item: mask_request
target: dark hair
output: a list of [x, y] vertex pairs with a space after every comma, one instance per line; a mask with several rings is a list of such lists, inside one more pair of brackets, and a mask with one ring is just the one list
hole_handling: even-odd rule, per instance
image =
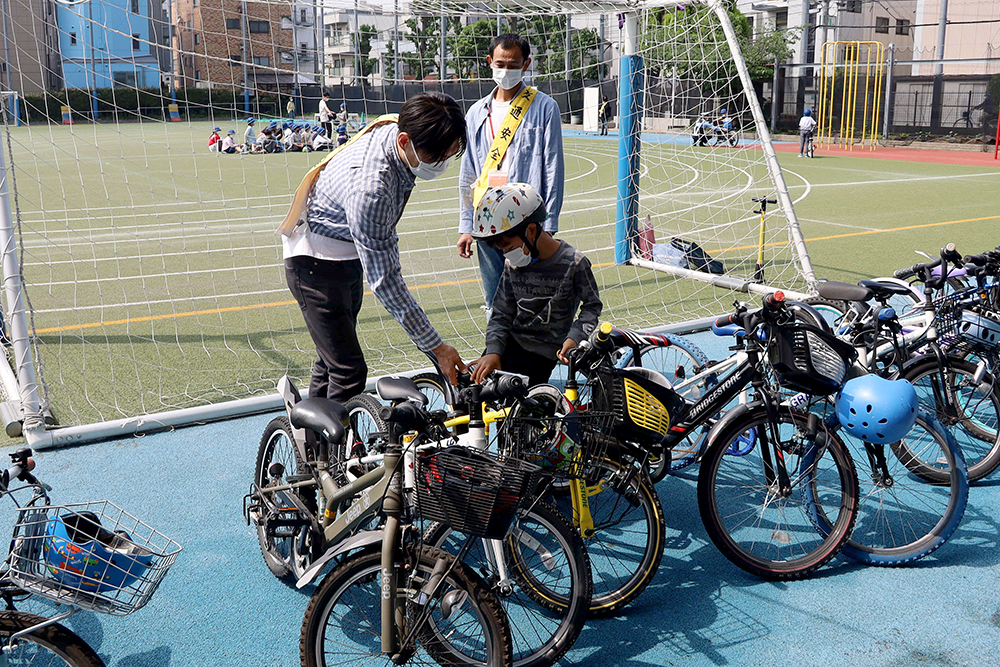
[[489, 54], [492, 58], [495, 49], [499, 46], [505, 49], [511, 49], [515, 47], [519, 47], [526, 62], [530, 56], [530, 46], [528, 40], [520, 35], [516, 34], [507, 33], [499, 35], [492, 39], [489, 46]]
[[328, 97], [330, 96], [329, 92], [325, 91], [322, 94], [323, 97]]
[[466, 124], [463, 110], [456, 100], [447, 94], [436, 92], [423, 92], [413, 96], [403, 104], [399, 114], [398, 124], [400, 132], [406, 132], [414, 143], [414, 149], [419, 150], [431, 155], [431, 161], [436, 162], [444, 159], [453, 144], [459, 140], [459, 155], [466, 149]]

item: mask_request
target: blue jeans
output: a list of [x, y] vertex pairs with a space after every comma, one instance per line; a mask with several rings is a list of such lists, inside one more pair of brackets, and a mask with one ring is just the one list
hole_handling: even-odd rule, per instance
[[477, 252], [482, 278], [482, 286], [486, 308], [490, 310], [504, 269], [505, 260], [502, 252], [490, 247], [485, 243], [477, 242]]

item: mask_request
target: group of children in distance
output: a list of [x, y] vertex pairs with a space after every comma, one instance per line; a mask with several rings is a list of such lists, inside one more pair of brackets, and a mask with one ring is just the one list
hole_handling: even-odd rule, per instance
[[215, 127], [208, 141], [209, 151], [229, 154], [297, 152], [323, 151], [330, 150], [348, 141], [347, 128], [343, 125], [338, 126], [336, 142], [326, 135], [326, 129], [318, 125], [313, 125], [291, 121], [273, 121], [258, 134], [255, 129], [256, 120], [248, 117], [243, 144], [238, 144], [235, 139], [236, 131], [229, 128], [224, 139], [220, 134], [221, 128]]

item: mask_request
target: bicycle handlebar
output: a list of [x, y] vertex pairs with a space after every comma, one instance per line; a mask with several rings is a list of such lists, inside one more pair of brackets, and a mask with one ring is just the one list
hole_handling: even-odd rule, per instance
[[506, 398], [510, 398], [524, 395], [527, 390], [526, 384], [520, 376], [516, 375], [494, 375], [484, 383], [480, 393], [480, 400], [484, 402], [494, 402]]
[[419, 430], [426, 426], [428, 422], [427, 415], [415, 404], [408, 401], [406, 401], [394, 406], [385, 406], [380, 410], [379, 415], [385, 421], [395, 424], [405, 430]]

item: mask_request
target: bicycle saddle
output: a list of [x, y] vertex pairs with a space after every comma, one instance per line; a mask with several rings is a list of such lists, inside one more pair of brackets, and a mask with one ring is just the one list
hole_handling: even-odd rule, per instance
[[857, 285], [835, 281], [826, 281], [819, 284], [818, 288], [818, 292], [821, 297], [834, 300], [857, 301], [866, 301], [872, 298], [873, 290], [868, 288], [868, 286]]
[[880, 297], [887, 297], [893, 295], [906, 295], [911, 293], [911, 289], [906, 286], [892, 283], [883, 283], [871, 280], [863, 280], [858, 282], [860, 286], [870, 289], [875, 296]]
[[342, 404], [327, 398], [314, 397], [305, 399], [294, 405], [290, 411], [290, 422], [294, 428], [311, 430], [319, 434], [332, 444], [339, 444], [343, 442], [345, 436], [349, 413]]
[[408, 400], [415, 402], [422, 406], [426, 405], [428, 401], [427, 397], [421, 393], [415, 383], [408, 378], [396, 377], [384, 377], [377, 380], [376, 385], [376, 392], [381, 399], [393, 403]]

